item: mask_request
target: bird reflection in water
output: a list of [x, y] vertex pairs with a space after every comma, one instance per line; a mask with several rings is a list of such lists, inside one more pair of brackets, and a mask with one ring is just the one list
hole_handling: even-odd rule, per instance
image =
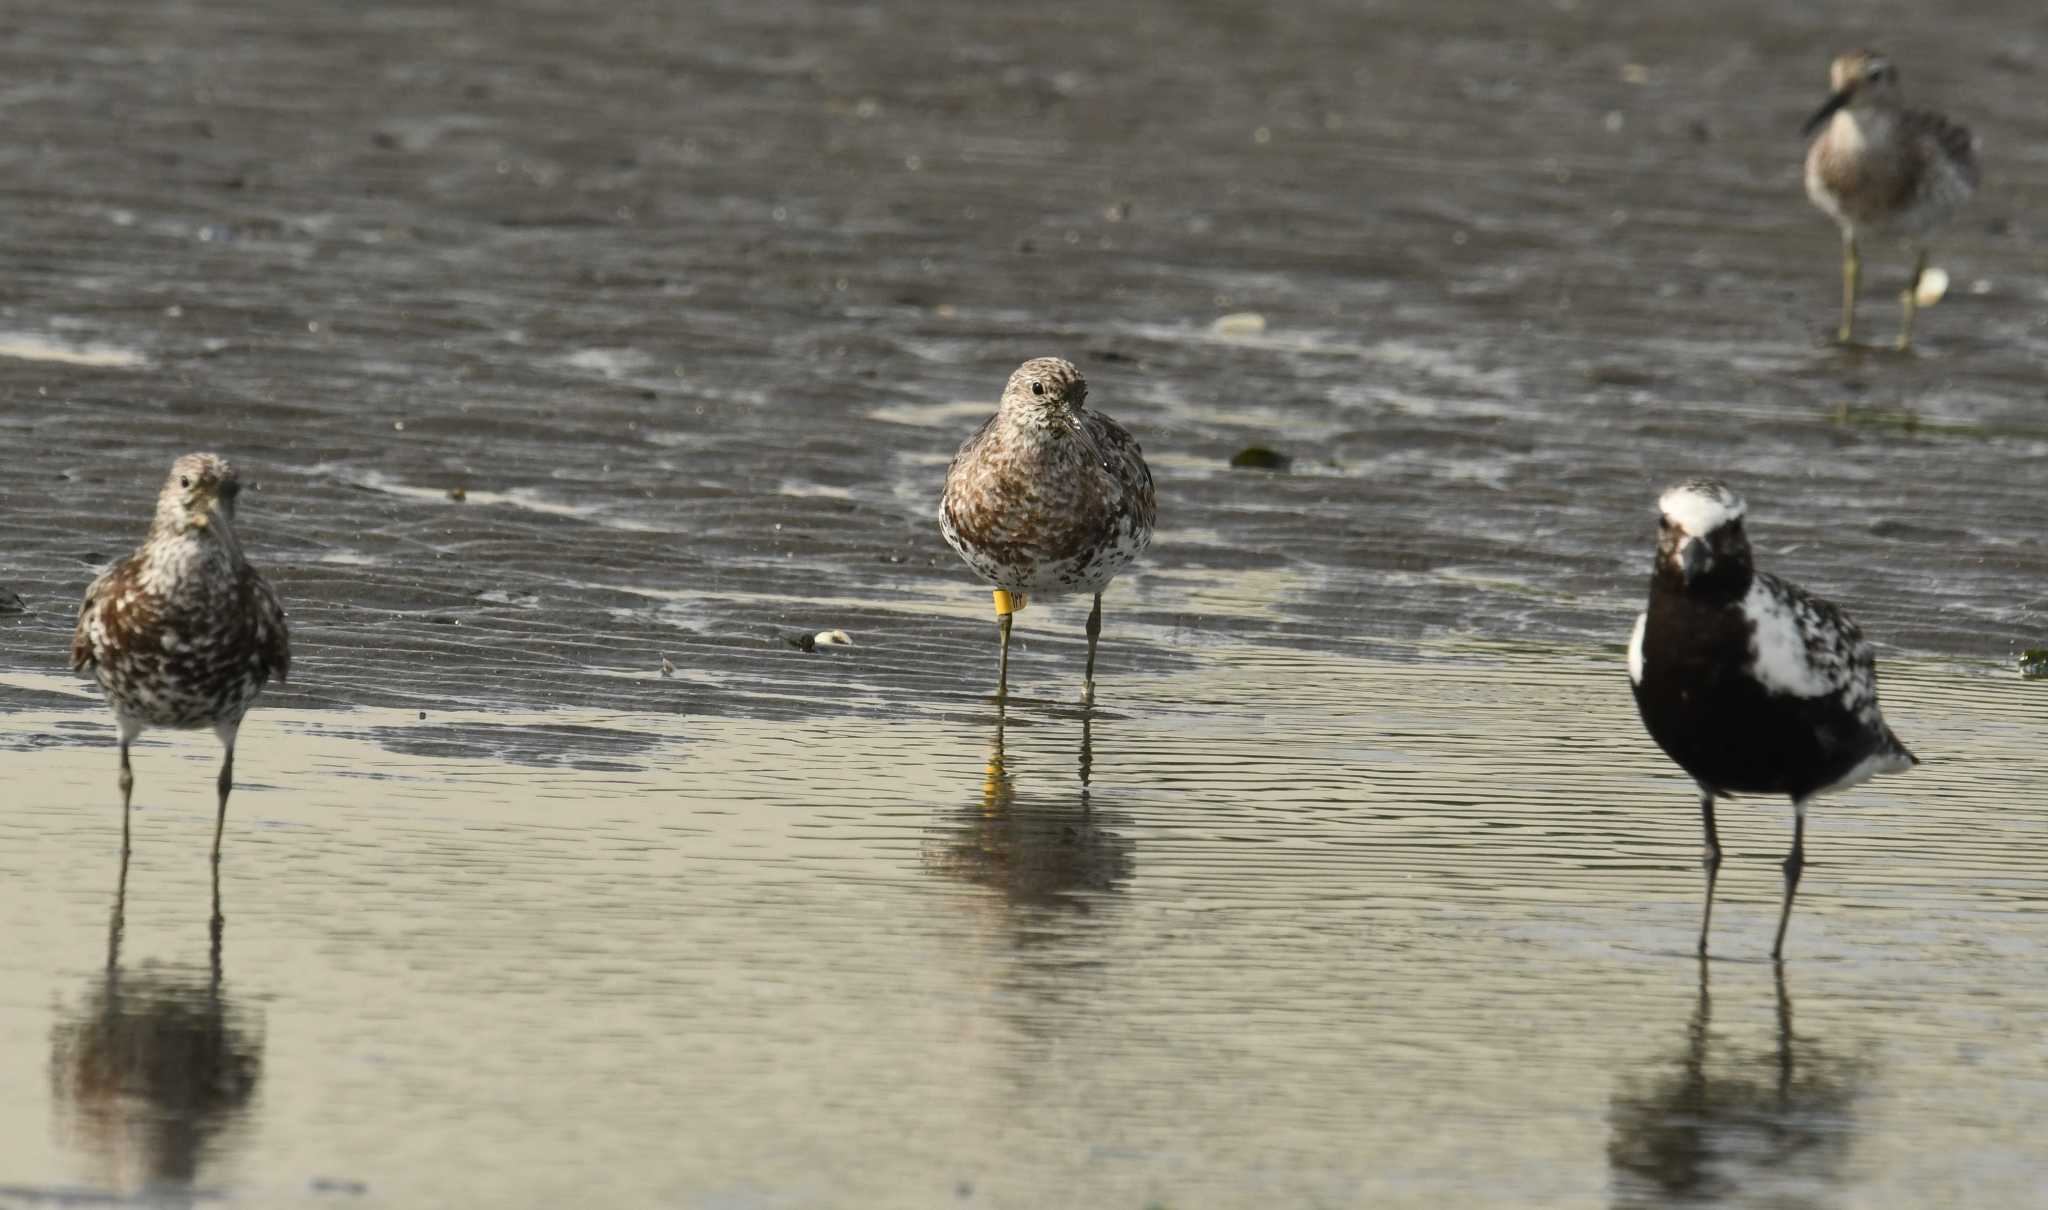
[[199, 1192], [199, 1171], [218, 1150], [223, 1135], [244, 1118], [260, 1078], [264, 1037], [260, 1021], [248, 1021], [226, 994], [222, 976], [224, 924], [220, 909], [219, 874], [214, 872], [209, 971], [160, 969], [152, 964], [132, 973], [121, 966], [127, 860], [124, 853], [109, 925], [106, 965], [78, 1005], [65, 1011], [52, 1032], [50, 1075], [60, 1134], [93, 1162], [95, 1180], [122, 1193], [148, 1192], [152, 1201], [184, 1202]]
[[1077, 795], [1020, 796], [1005, 753], [1006, 712], [999, 702], [978, 800], [955, 817], [925, 845], [926, 865], [966, 882], [1000, 891], [1012, 905], [1059, 908], [1088, 913], [1090, 893], [1109, 892], [1131, 876], [1133, 842], [1105, 829], [1106, 820], [1091, 807], [1092, 711], [1084, 710], [1080, 718], [1079, 787]]
[[1638, 1080], [1611, 1099], [1609, 1156], [1615, 1207], [1641, 1207], [1698, 1202], [1792, 1206], [1832, 1204], [1855, 1132], [1853, 1107], [1865, 1074], [1860, 1062], [1830, 1055], [1796, 1036], [1782, 964], [1776, 968], [1777, 1045], [1769, 1055], [1741, 1054], [1713, 1037], [1707, 961], [1701, 959], [1697, 1005], [1674, 1069]]

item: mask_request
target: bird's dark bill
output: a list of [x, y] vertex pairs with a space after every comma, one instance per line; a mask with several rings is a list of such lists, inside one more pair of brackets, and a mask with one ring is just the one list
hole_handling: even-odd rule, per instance
[[1709, 553], [1704, 542], [1698, 539], [1688, 538], [1682, 544], [1679, 551], [1681, 572], [1685, 583], [1689, 585], [1705, 570], [1709, 562]]
[[1833, 94], [1806, 122], [1802, 128], [1802, 134], [1810, 136], [1849, 101], [1853, 93], [1853, 89], [1844, 89]]

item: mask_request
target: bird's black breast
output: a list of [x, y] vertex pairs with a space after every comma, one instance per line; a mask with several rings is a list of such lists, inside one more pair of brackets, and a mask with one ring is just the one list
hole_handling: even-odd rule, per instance
[[1835, 693], [1809, 698], [1771, 691], [1751, 670], [1751, 627], [1737, 601], [1715, 605], [1695, 601], [1680, 593], [1653, 593], [1643, 639], [1643, 676], [1633, 688], [1644, 725], [1661, 748], [1694, 779], [1717, 793], [1783, 793], [1799, 799], [1835, 782], [1873, 750], [1866, 728]]

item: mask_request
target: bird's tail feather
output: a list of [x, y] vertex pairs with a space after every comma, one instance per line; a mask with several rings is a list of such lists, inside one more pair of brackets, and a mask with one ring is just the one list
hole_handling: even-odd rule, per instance
[[1888, 754], [1898, 762], [1883, 771], [1887, 772], [1901, 771], [1921, 764], [1920, 759], [1898, 739], [1899, 738], [1886, 726], [1884, 737], [1889, 750]]

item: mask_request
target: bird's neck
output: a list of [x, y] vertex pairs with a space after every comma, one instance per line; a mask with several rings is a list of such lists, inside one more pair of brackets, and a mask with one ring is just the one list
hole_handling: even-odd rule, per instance
[[231, 529], [223, 521], [213, 519], [206, 530], [154, 530], [143, 551], [140, 582], [145, 591], [160, 594], [174, 593], [194, 582], [224, 579], [235, 574], [241, 553]]
[[1754, 578], [1753, 569], [1746, 565], [1715, 569], [1697, 577], [1688, 584], [1681, 572], [1661, 560], [1653, 572], [1651, 597], [1653, 608], [1659, 600], [1684, 603], [1689, 606], [1704, 608], [1723, 608], [1739, 602], [1747, 596]]
[[1890, 103], [1858, 103], [1844, 107], [1833, 116], [1825, 133], [1827, 140], [1837, 148], [1852, 153], [1869, 145], [1886, 143], [1894, 138], [1898, 125], [1898, 106]]
[[999, 411], [995, 434], [999, 443], [1014, 456], [1049, 463], [1088, 460], [1092, 444], [1079, 416], [1056, 418], [1038, 409], [1023, 407], [1005, 407]]

